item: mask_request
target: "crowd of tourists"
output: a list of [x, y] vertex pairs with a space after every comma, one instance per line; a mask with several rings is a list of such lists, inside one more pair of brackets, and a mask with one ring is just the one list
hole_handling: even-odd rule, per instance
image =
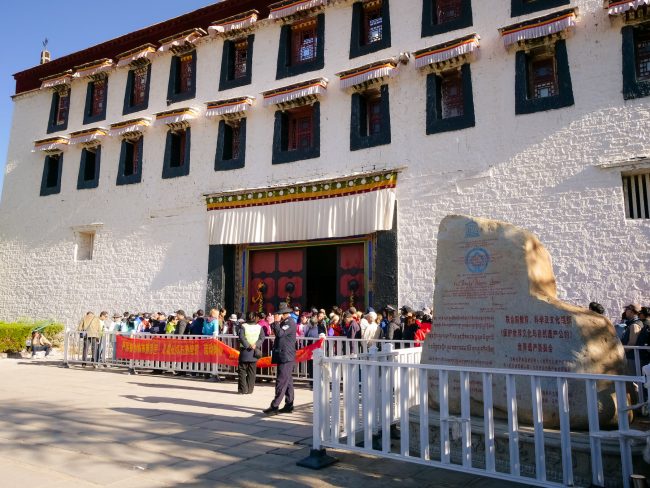
[[[297, 336], [317, 338], [322, 334], [332, 337], [338, 336], [372, 341], [380, 339], [416, 341], [422, 341], [431, 328], [432, 316], [431, 310], [427, 308], [417, 311], [408, 306], [404, 306], [398, 310], [394, 306], [388, 305], [379, 312], [370, 307], [362, 311], [352, 307], [344, 311], [339, 307], [334, 305], [328, 314], [325, 309], [314, 308], [303, 312], [298, 306], [292, 307], [290, 315], [297, 324]], [[242, 323], [258, 323], [267, 337], [273, 335], [271, 325], [275, 320], [273, 313], [251, 312], [244, 318], [243, 314], [228, 314], [225, 308], [218, 309], [214, 308], [206, 315], [203, 310], [198, 310], [190, 316], [183, 310], [178, 310], [173, 314], [166, 316], [163, 312], [114, 314], [111, 319], [109, 312], [101, 312], [98, 317], [92, 312], [88, 312], [80, 322], [77, 329], [88, 337], [100, 338], [104, 332], [182, 335], [237, 335]]]

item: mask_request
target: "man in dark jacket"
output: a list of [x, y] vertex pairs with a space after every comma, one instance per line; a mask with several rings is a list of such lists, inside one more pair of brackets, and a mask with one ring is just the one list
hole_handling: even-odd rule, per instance
[[197, 311], [197, 316], [192, 322], [190, 328], [190, 335], [203, 335], [203, 326], [205, 322], [204, 311], [201, 309]]
[[[279, 413], [291, 413], [293, 409], [294, 395], [293, 380], [292, 376], [296, 353], [296, 335], [297, 329], [295, 321], [290, 316], [291, 310], [285, 302], [281, 302], [274, 322], [271, 326], [275, 337], [272, 353], [272, 362], [277, 365], [277, 375], [275, 393], [275, 397], [272, 402], [270, 407], [263, 411], [267, 416], [276, 415]], [[280, 409], [279, 406], [284, 396], [285, 402], [284, 408]]]
[[176, 315], [177, 321], [175, 334], [180, 335], [185, 335], [189, 332], [188, 327], [188, 322], [186, 318], [185, 312], [182, 310], [177, 310]]
[[256, 374], [256, 365], [258, 358], [261, 353], [261, 347], [264, 340], [264, 332], [261, 326], [256, 322], [256, 314], [253, 312], [249, 312], [249, 321], [241, 326], [238, 333], [239, 342], [239, 346], [238, 391], [239, 394], [252, 394], [254, 389]]
[[403, 334], [402, 327], [399, 319], [396, 318], [396, 311], [394, 307], [389, 305], [385, 308], [386, 316], [388, 320], [386, 339], [391, 340], [397, 341], [402, 340]]
[[[360, 339], [361, 335], [361, 329], [359, 323], [355, 320], [355, 316], [349, 311], [343, 314], [343, 328], [345, 335], [348, 339]], [[355, 354], [357, 351], [357, 346], [356, 341], [349, 341], [349, 350], [346, 354]]]

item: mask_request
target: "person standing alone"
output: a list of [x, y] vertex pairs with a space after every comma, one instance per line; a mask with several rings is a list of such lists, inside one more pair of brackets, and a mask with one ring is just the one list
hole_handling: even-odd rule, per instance
[[[267, 416], [276, 415], [279, 413], [291, 413], [293, 409], [294, 396], [293, 379], [292, 375], [293, 371], [296, 353], [296, 323], [294, 319], [290, 317], [291, 310], [285, 302], [281, 302], [272, 327], [275, 337], [272, 352], [272, 363], [277, 365], [277, 375], [275, 393], [275, 397], [272, 402], [271, 406], [263, 411]], [[284, 396], [285, 402], [284, 408], [280, 409], [279, 406]]]
[[258, 357], [261, 355], [261, 347], [264, 340], [264, 333], [261, 326], [256, 321], [256, 314], [253, 312], [249, 312], [249, 321], [241, 326], [238, 333], [240, 350], [238, 372], [238, 394], [252, 394], [254, 389], [256, 374], [256, 365]]

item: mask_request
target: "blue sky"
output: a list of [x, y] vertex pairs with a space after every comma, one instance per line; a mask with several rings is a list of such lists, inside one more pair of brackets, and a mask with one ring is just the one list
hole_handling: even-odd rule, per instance
[[0, 45], [0, 193], [3, 183], [13, 108], [11, 97], [15, 92], [13, 74], [38, 64], [43, 39], [49, 39], [49, 49], [54, 59], [130, 32], [217, 2], [208, 0], [117, 0], [99, 4], [85, 0], [66, 0], [60, 3], [49, 0], [4, 1], [0, 23], [3, 40]]

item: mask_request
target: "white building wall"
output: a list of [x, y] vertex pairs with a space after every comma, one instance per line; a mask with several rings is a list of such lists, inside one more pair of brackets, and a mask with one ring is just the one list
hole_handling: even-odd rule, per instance
[[[494, 2], [473, 1], [473, 27], [420, 39], [421, 0], [391, 0], [392, 48], [352, 60], [348, 59], [351, 18], [350, 3], [326, 9], [325, 69], [275, 81], [280, 24], [264, 21], [255, 32], [252, 85], [218, 92], [222, 40], [204, 40], [198, 45], [197, 99], [166, 106], [170, 53], [154, 57], [148, 111], [121, 116], [127, 69], [110, 72], [107, 121], [85, 127], [101, 126], [177, 107], [203, 106], [205, 101], [245, 95], [258, 96], [258, 104], [248, 113], [246, 165], [242, 170], [213, 172], [218, 121], [201, 118], [192, 122], [191, 175], [167, 180], [161, 179], [166, 129], [152, 126], [145, 135], [142, 184], [115, 186], [121, 141], [108, 138], [103, 145], [98, 189], [76, 190], [81, 148], [72, 145], [64, 154], [61, 193], [39, 197], [44, 155], [31, 152], [34, 140], [44, 138], [52, 92], [45, 90], [17, 96], [0, 215], [0, 320], [24, 316], [74, 321], [86, 310], [194, 310], [204, 305], [208, 255], [207, 218], [202, 194], [333, 177], [366, 170], [405, 167], [398, 182], [399, 300], [417, 307], [432, 303], [437, 225], [446, 214], [458, 212], [506, 220], [536, 232], [552, 254], [561, 298], [578, 305], [600, 300], [614, 317], [625, 302], [649, 302], [650, 220], [625, 220], [620, 171], [597, 168], [598, 164], [650, 154], [648, 98], [624, 102], [622, 94], [620, 19], [610, 20], [599, 1], [581, 0], [570, 3], [581, 8], [578, 24], [567, 45], [575, 102], [573, 107], [515, 117], [514, 104], [515, 53], [504, 50], [497, 28], [544, 13], [511, 19], [509, 0]], [[480, 56], [471, 66], [477, 127], [447, 133], [425, 136], [425, 76], [409, 63], [390, 84], [392, 143], [363, 151], [349, 152], [350, 94], [339, 89], [336, 72], [473, 33], [481, 35]], [[260, 92], [320, 76], [329, 77], [330, 87], [321, 101], [321, 158], [271, 166], [274, 108], [262, 106]], [[99, 222], [92, 261], [74, 262], [74, 228]], [[81, 129], [87, 82], [73, 81], [68, 133]]]

